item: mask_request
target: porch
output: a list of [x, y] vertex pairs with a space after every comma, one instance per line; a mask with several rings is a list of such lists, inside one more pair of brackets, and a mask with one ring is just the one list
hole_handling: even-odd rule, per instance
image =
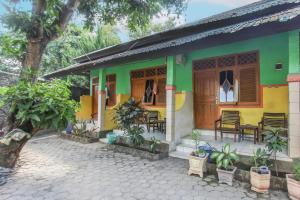
[[[228, 143], [231, 145], [232, 149], [236, 149], [238, 154], [244, 156], [252, 156], [254, 151], [259, 148], [264, 148], [266, 144], [262, 143], [258, 143], [254, 144], [253, 139], [253, 135], [247, 135], [242, 141], [238, 142], [239, 141], [235, 142], [233, 140], [233, 135], [230, 134], [224, 135], [223, 141], [219, 136], [217, 140], [216, 141], [214, 135], [214, 131], [208, 130], [202, 130], [201, 133], [201, 141], [200, 145], [206, 144], [207, 143], [218, 150], [221, 150], [224, 145]], [[175, 157], [183, 159], [188, 159], [189, 154], [195, 149], [194, 141], [192, 140], [190, 135], [189, 135], [187, 136], [186, 136], [181, 139], [181, 143], [176, 146], [176, 150], [172, 152], [171, 151], [169, 155], [172, 157]], [[281, 161], [291, 162], [293, 161], [288, 155], [287, 149], [286, 148], [283, 152], [279, 152], [277, 155], [277, 159]]]

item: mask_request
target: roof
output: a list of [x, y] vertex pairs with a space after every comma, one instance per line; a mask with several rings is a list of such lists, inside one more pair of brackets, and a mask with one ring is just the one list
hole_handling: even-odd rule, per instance
[[[191, 45], [198, 41], [202, 41], [200, 46], [204, 44], [204, 40], [214, 37], [231, 34], [245, 30], [249, 30], [255, 28], [266, 27], [270, 24], [276, 24], [279, 31], [283, 31], [288, 29], [300, 27], [300, 24], [295, 22], [300, 15], [300, 0], [267, 0], [258, 2], [236, 9], [219, 14], [181, 27], [129, 42], [100, 50], [77, 58], [76, 59], [79, 63], [46, 75], [45, 77], [50, 77], [91, 70], [91, 68], [108, 66], [113, 61], [120, 62], [125, 59], [127, 62], [130, 57], [145, 54], [149, 57], [151, 53], [160, 51], [159, 56], [163, 56], [165, 50], [176, 47]], [[276, 31], [272, 27], [272, 31]], [[263, 30], [267, 32], [271, 30]], [[224, 20], [229, 19], [231, 20], [224, 21]], [[170, 34], [171, 31], [174, 35]], [[246, 14], [252, 14], [249, 16]], [[168, 53], [172, 53], [170, 50]], [[86, 59], [88, 55], [88, 61]], [[284, 24], [288, 27], [283, 26]]]

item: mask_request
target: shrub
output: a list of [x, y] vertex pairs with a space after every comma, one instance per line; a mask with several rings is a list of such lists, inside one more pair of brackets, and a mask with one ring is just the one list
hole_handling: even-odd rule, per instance
[[129, 130], [131, 126], [135, 124], [143, 114], [143, 109], [139, 106], [139, 102], [137, 102], [132, 98], [131, 97], [128, 101], [115, 108], [115, 114], [113, 118], [114, 121], [121, 130], [125, 131], [125, 133]]
[[144, 138], [142, 134], [144, 133], [144, 129], [143, 127], [133, 126], [128, 129], [128, 133], [127, 134], [129, 138], [130, 143], [132, 143], [135, 147], [139, 146], [144, 143]]
[[78, 108], [78, 103], [70, 99], [71, 97], [71, 93], [69, 89], [70, 84], [61, 80], [55, 80], [50, 82], [40, 82], [34, 83], [23, 81], [19, 81], [16, 85], [8, 87], [6, 91], [1, 96], [1, 100], [3, 104], [9, 107], [8, 116], [9, 130], [15, 128], [19, 128], [29, 133], [34, 133], [38, 130], [46, 128], [56, 128], [54, 129], [66, 128], [69, 122], [73, 122], [75, 119], [75, 112]]
[[216, 160], [217, 168], [226, 170], [230, 170], [233, 166], [234, 162], [238, 161], [239, 159], [238, 155], [237, 155], [235, 150], [233, 151], [231, 151], [231, 147], [230, 144], [225, 144], [225, 145], [222, 149], [222, 151], [216, 151], [212, 153], [211, 158], [214, 160]]
[[157, 139], [153, 136], [151, 139], [150, 144], [150, 151], [153, 153], [157, 152], [156, 151], [157, 146], [161, 143], [159, 139]]

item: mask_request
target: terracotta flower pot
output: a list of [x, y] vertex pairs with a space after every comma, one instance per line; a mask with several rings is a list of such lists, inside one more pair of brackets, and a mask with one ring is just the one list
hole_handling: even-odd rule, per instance
[[234, 174], [237, 168], [235, 167], [230, 171], [219, 169], [217, 168], [218, 177], [219, 181], [219, 183], [224, 183], [229, 185], [232, 186], [233, 182]]
[[271, 176], [270, 170], [268, 174], [260, 174], [256, 172], [259, 168], [253, 167], [250, 170], [250, 174], [251, 190], [252, 190], [259, 193], [267, 193], [270, 186], [270, 182]]
[[290, 199], [295, 200], [299, 200], [300, 198], [300, 181], [295, 180], [295, 175], [293, 174], [286, 174], [287, 184], [288, 191], [289, 197]]
[[207, 155], [204, 157], [203, 158], [191, 155], [189, 157], [189, 166], [190, 166], [189, 168], [188, 175], [194, 174], [198, 174], [201, 177], [203, 177], [203, 173], [206, 172], [206, 164], [208, 156]]

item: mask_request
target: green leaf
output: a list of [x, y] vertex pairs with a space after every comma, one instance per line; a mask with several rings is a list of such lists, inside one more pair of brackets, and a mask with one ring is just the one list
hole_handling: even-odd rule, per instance
[[222, 163], [222, 165], [226, 170], [228, 168], [230, 160], [229, 162], [229, 159], [224, 159]]
[[225, 154], [226, 153], [220, 153], [217, 158], [216, 161], [217, 162], [219, 162], [224, 158]]

